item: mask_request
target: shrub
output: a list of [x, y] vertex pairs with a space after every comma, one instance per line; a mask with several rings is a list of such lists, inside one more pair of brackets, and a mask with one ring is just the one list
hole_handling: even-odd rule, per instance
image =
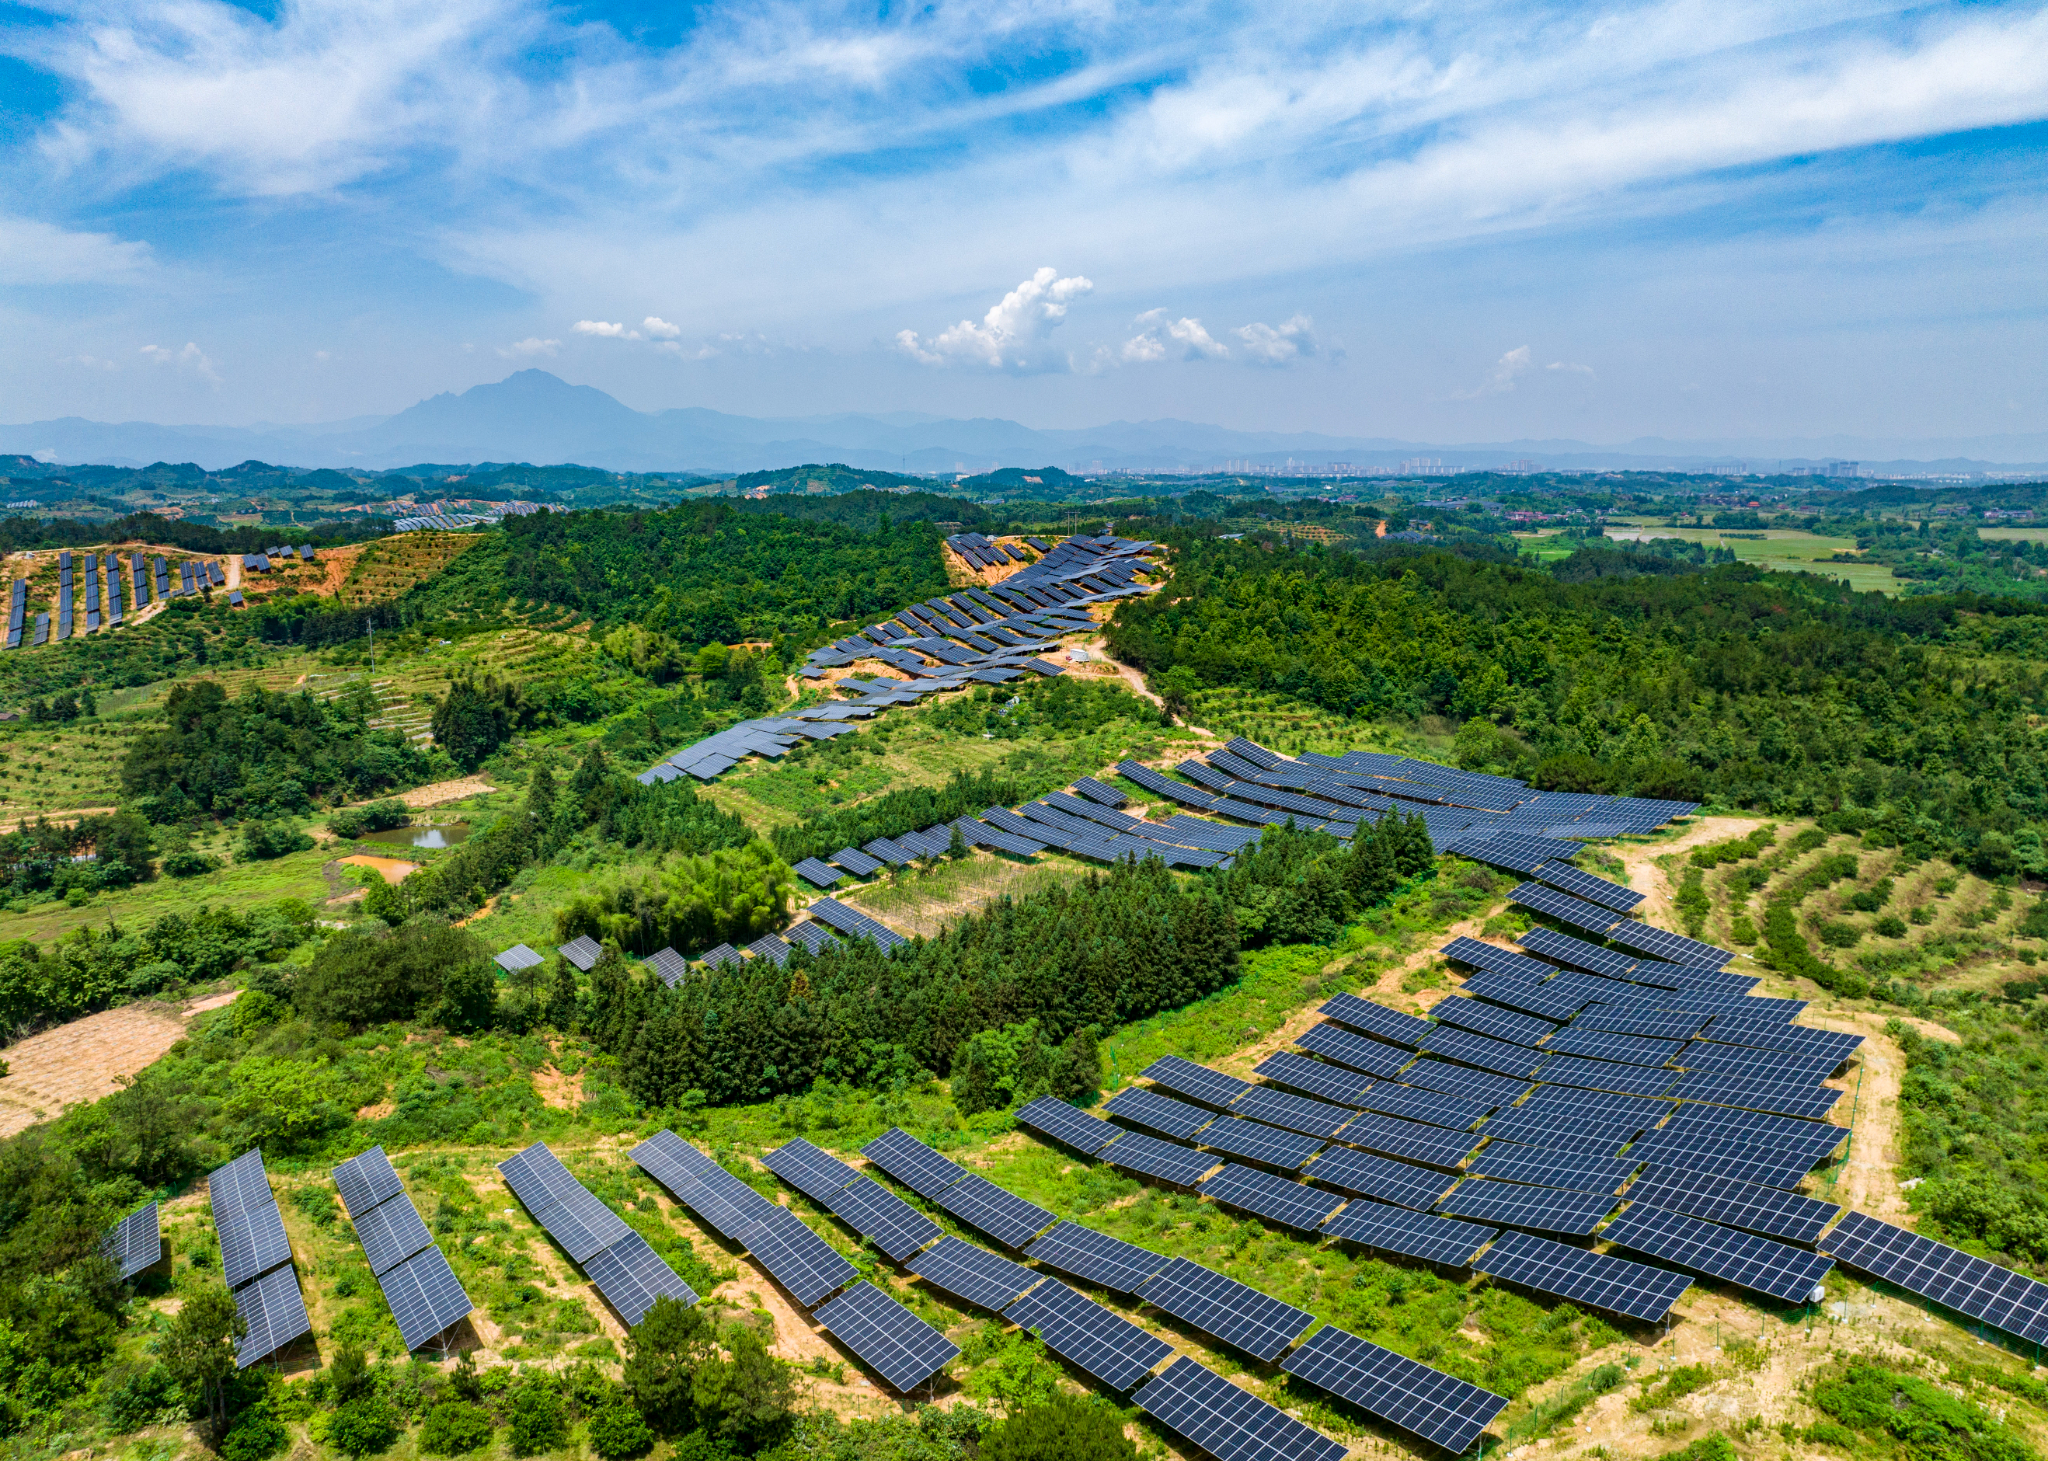
[[[175, 1378], [159, 1363], [131, 1373], [104, 1389], [102, 1403], [103, 1411], [111, 1427], [118, 1432], [132, 1431], [172, 1416], [181, 1420], [185, 1412], [184, 1398]], [[5, 1073], [4, 1062], [0, 1062], [0, 1075]]]
[[645, 1419], [630, 1405], [621, 1400], [605, 1405], [593, 1414], [587, 1424], [591, 1450], [607, 1461], [619, 1461], [644, 1454], [652, 1445], [654, 1436]]
[[1665, 1454], [1667, 1461], [1677, 1458], [1681, 1461], [1741, 1461], [1740, 1455], [1724, 1435], [1716, 1432], [1693, 1441], [1685, 1447]]
[[1898, 1440], [1903, 1455], [1934, 1461], [2032, 1461], [2033, 1451], [2022, 1439], [1979, 1407], [1920, 1379], [1872, 1365], [1853, 1364], [1838, 1378], [1814, 1386], [1813, 1405], [1848, 1430]]
[[567, 1438], [566, 1418], [560, 1397], [542, 1381], [529, 1379], [513, 1391], [508, 1409], [508, 1426], [513, 1455], [520, 1457], [536, 1455], [559, 1448]]
[[218, 858], [185, 847], [167, 853], [161, 860], [161, 870], [172, 878], [185, 878], [203, 875], [217, 870], [223, 865]]
[[343, 1403], [334, 1413], [327, 1427], [327, 1436], [337, 1449], [348, 1456], [357, 1458], [383, 1452], [397, 1439], [398, 1431], [388, 1406], [377, 1396], [363, 1396]]
[[1886, 938], [1903, 938], [1907, 931], [1907, 924], [1895, 915], [1885, 915], [1874, 922], [1872, 931], [1878, 936]]
[[285, 1449], [290, 1439], [287, 1429], [266, 1406], [258, 1406], [244, 1412], [222, 1440], [219, 1450], [221, 1461], [264, 1461]]
[[256, 820], [244, 824], [236, 855], [239, 862], [270, 860], [295, 852], [311, 849], [315, 844], [310, 837], [291, 824]]
[[412, 812], [402, 800], [387, 798], [358, 807], [339, 807], [328, 816], [327, 825], [338, 837], [353, 838], [369, 833], [408, 826]]
[[983, 1461], [1131, 1461], [1138, 1454], [1135, 1446], [1125, 1434], [1123, 1420], [1114, 1408], [1098, 1399], [1061, 1395], [1043, 1404], [1027, 1408], [985, 1434], [980, 1444]]
[[493, 1428], [490, 1415], [479, 1406], [460, 1400], [438, 1403], [428, 1412], [419, 1434], [419, 1448], [426, 1455], [456, 1456], [480, 1449], [489, 1443]]

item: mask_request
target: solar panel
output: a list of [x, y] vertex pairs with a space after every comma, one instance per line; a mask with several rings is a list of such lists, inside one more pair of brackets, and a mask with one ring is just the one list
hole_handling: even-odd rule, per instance
[[1178, 1186], [1191, 1187], [1218, 1162], [1215, 1156], [1156, 1139], [1143, 1133], [1130, 1133], [1097, 1155], [1106, 1162]]
[[290, 1245], [279, 1213], [265, 1183], [261, 1198], [224, 1216], [216, 1206], [214, 1217], [221, 1250], [223, 1276], [233, 1289], [291, 1259]]
[[1422, 1048], [1430, 1053], [1507, 1076], [1532, 1077], [1545, 1061], [1544, 1053], [1518, 1045], [1457, 1029], [1439, 1026], [1422, 1044]]
[[1718, 1018], [1701, 1036], [1704, 1040], [1749, 1048], [1788, 1052], [1817, 1059], [1830, 1058], [1838, 1063], [1846, 1059], [1865, 1042], [1862, 1035], [1788, 1024], [1722, 1025]]
[[1219, 1461], [1341, 1461], [1348, 1449], [1184, 1355], [1132, 1396], [1133, 1403]]
[[1814, 1163], [1809, 1158], [1778, 1152], [1761, 1152], [1744, 1141], [1717, 1141], [1697, 1136], [1668, 1137], [1653, 1130], [1631, 1146], [1628, 1153], [1650, 1164], [1652, 1173], [1675, 1171], [1708, 1175], [1788, 1189], [1795, 1188]]
[[1606, 1193], [1592, 1194], [1500, 1181], [1467, 1179], [1437, 1206], [1441, 1213], [1507, 1226], [1581, 1237], [1589, 1234], [1615, 1205], [1615, 1199]]
[[805, 1308], [814, 1305], [858, 1278], [858, 1269], [791, 1211], [777, 1206], [759, 1221], [736, 1236], [755, 1260]]
[[1465, 994], [1513, 1009], [1559, 1022], [1570, 1020], [1591, 1001], [1592, 995], [1564, 981], [1539, 982], [1496, 971], [1484, 971], [1467, 978], [1461, 987]]
[[1515, 952], [1464, 935], [1452, 940], [1438, 951], [1446, 958], [1479, 970], [1534, 983], [1540, 983], [1557, 972], [1553, 967]]
[[1323, 1152], [1302, 1173], [1306, 1180], [1325, 1184], [1349, 1196], [1362, 1196], [1420, 1211], [1431, 1210], [1447, 1191], [1452, 1179], [1449, 1174], [1344, 1147], [1332, 1147]]
[[1629, 1189], [1628, 1196], [1632, 1204], [1656, 1206], [1797, 1243], [1812, 1244], [1820, 1234], [1843, 1210], [1840, 1206], [1767, 1186], [1701, 1174], [1651, 1169]]
[[885, 864], [853, 847], [849, 846], [832, 854], [830, 861], [844, 867], [855, 875], [861, 877], [871, 876]]
[[158, 1204], [152, 1201], [129, 1214], [108, 1231], [101, 1241], [100, 1252], [115, 1265], [118, 1279], [125, 1280], [159, 1262], [163, 1255]]
[[1623, 1008], [1610, 1010], [1596, 1009], [1587, 1011], [1574, 1022], [1573, 1028], [1659, 1039], [1683, 1041], [1695, 1033], [1709, 1016], [1686, 1012], [1633, 1011]]
[[899, 1393], [907, 1393], [934, 1376], [959, 1354], [959, 1349], [941, 1333], [870, 1282], [863, 1282], [816, 1310], [815, 1319]]
[[1491, 1144], [1475, 1158], [1468, 1169], [1473, 1175], [1591, 1194], [1613, 1195], [1640, 1164], [1636, 1159], [1552, 1153], [1541, 1148]]
[[1817, 1302], [1824, 1294], [1821, 1283], [1834, 1261], [1785, 1244], [1655, 1206], [1633, 1203], [1601, 1232], [1605, 1241], [1791, 1304]]
[[410, 1199], [401, 1196], [359, 1213], [352, 1214], [352, 1222], [373, 1274], [379, 1276], [432, 1244], [432, 1238]]
[[1474, 1265], [1496, 1279], [1623, 1316], [1654, 1323], [1662, 1320], [1692, 1282], [1686, 1275], [1582, 1249], [1525, 1233], [1505, 1233]]
[[1288, 1052], [1277, 1052], [1260, 1063], [1255, 1069], [1256, 1074], [1267, 1080], [1341, 1104], [1355, 1104], [1356, 1099], [1372, 1082], [1367, 1076], [1347, 1070], [1335, 1065]]
[[1438, 1167], [1453, 1168], [1478, 1144], [1479, 1138], [1472, 1134], [1402, 1119], [1369, 1113], [1354, 1120], [1345, 1130], [1342, 1139], [1345, 1144], [1373, 1153]]
[[1522, 1046], [1534, 1046], [1558, 1031], [1558, 1025], [1550, 1021], [1510, 1011], [1477, 999], [1453, 996], [1438, 1001], [1430, 1010], [1432, 1017], [1441, 1023]]
[[1325, 1236], [1372, 1249], [1454, 1267], [1465, 1267], [1480, 1247], [1497, 1236], [1497, 1229], [1375, 1202], [1353, 1201], [1324, 1226]]
[[1026, 1250], [1024, 1256], [1060, 1272], [1121, 1294], [1136, 1294], [1152, 1276], [1166, 1268], [1168, 1259], [1143, 1248], [1063, 1220]]
[[1148, 1088], [1132, 1086], [1124, 1088], [1104, 1103], [1103, 1108], [1108, 1114], [1134, 1127], [1177, 1140], [1191, 1140], [1199, 1130], [1218, 1117], [1214, 1110], [1170, 1098]]
[[1549, 1059], [1540, 1071], [1540, 1079], [1546, 1084], [1655, 1097], [1664, 1095], [1681, 1079], [1677, 1071], [1559, 1054]]
[[1857, 1212], [1849, 1212], [1818, 1246], [1845, 1266], [1879, 1278], [2037, 1344], [2048, 1337], [2048, 1286], [1939, 1242]]
[[862, 1155], [884, 1171], [928, 1199], [967, 1176], [966, 1170], [899, 1128], [892, 1128], [862, 1149]]
[[687, 1306], [697, 1303], [699, 1296], [651, 1247], [640, 1234], [634, 1233], [591, 1256], [583, 1265], [587, 1275], [629, 1328], [637, 1325], [660, 1296], [673, 1297]]
[[1139, 1075], [1176, 1094], [1220, 1108], [1229, 1106], [1252, 1087], [1251, 1083], [1177, 1056], [1165, 1056], [1155, 1061]]
[[1345, 1202], [1343, 1197], [1250, 1167], [1229, 1164], [1202, 1184], [1202, 1194], [1225, 1205], [1246, 1211], [1282, 1226], [1306, 1232], [1315, 1232]]
[[1508, 833], [1486, 834], [1476, 832], [1454, 838], [1442, 849], [1496, 867], [1528, 875], [1547, 862], [1566, 863], [1582, 849], [1578, 843], [1565, 840]]
[[1010, 1248], [1021, 1249], [1058, 1220], [1053, 1213], [1011, 1193], [979, 1174], [971, 1174], [958, 1184], [942, 1190], [931, 1199], [946, 1212]]
[[900, 1262], [943, 1235], [936, 1223], [870, 1178], [863, 1176], [848, 1186], [831, 1194], [824, 1200], [834, 1213], [893, 1260]]
[[1627, 914], [1643, 901], [1643, 895], [1614, 882], [1585, 872], [1575, 867], [1554, 862], [1544, 864], [1535, 870], [1533, 876], [1542, 883], [1601, 907]]
[[1599, 1030], [1574, 1028], [1559, 1032], [1543, 1048], [1547, 1051], [1650, 1067], [1662, 1066], [1683, 1046], [1679, 1040], [1661, 1040]]
[[1056, 1280], [1043, 1283], [1010, 1305], [1003, 1317], [1038, 1336], [1049, 1350], [1117, 1392], [1127, 1392], [1144, 1381], [1159, 1363], [1174, 1353], [1172, 1346], [1109, 1309]]
[[763, 1165], [813, 1200], [830, 1207], [833, 1195], [855, 1181], [861, 1175], [845, 1163], [831, 1156], [803, 1138], [797, 1138], [761, 1157]]
[[1297, 1047], [1345, 1066], [1379, 1077], [1393, 1077], [1415, 1058], [1412, 1051], [1359, 1035], [1333, 1024], [1325, 1023], [1311, 1026], [1294, 1040]]
[[1043, 1276], [1019, 1264], [948, 1234], [938, 1243], [912, 1257], [906, 1264], [906, 1269], [946, 1293], [981, 1308], [1000, 1314], [1028, 1289], [1042, 1281]]
[[1623, 919], [1621, 914], [1534, 882], [1521, 883], [1509, 893], [1508, 900], [1597, 935], [1604, 935]]
[[1185, 1258], [1177, 1258], [1146, 1282], [1139, 1294], [1149, 1304], [1185, 1322], [1202, 1333], [1263, 1361], [1271, 1362], [1316, 1321], [1313, 1315]]
[[1778, 1082], [1765, 1079], [1704, 1073], [1684, 1076], [1670, 1093], [1679, 1099], [1749, 1109], [1816, 1120], [1826, 1116], [1847, 1093], [1834, 1088], [1797, 1081]]
[[1399, 1075], [1399, 1083], [1437, 1093], [1458, 1096], [1489, 1109], [1511, 1105], [1532, 1087], [1529, 1081], [1494, 1074], [1436, 1059], [1422, 1058]]
[[1708, 969], [1719, 969], [1735, 957], [1731, 951], [1642, 923], [1625, 919], [1606, 933], [1610, 941], [1672, 963]]
[[1357, 1109], [1338, 1106], [1266, 1087], [1252, 1087], [1231, 1109], [1231, 1114], [1245, 1116], [1287, 1130], [1327, 1140], [1337, 1135], [1344, 1125], [1358, 1114]]
[[1408, 1046], [1415, 1046], [1431, 1032], [1433, 1027], [1425, 1020], [1398, 1012], [1348, 993], [1340, 993], [1323, 1004], [1319, 1011], [1324, 1017], [1351, 1028]]
[[1331, 1326], [1325, 1326], [1281, 1362], [1284, 1371], [1345, 1400], [1362, 1410], [1435, 1444], [1449, 1455], [1462, 1455], [1508, 1403], [1507, 1399]]
[[402, 1192], [404, 1187], [380, 1145], [373, 1147], [336, 1167], [331, 1174], [348, 1212], [354, 1214], [366, 1212]]
[[818, 888], [827, 888], [844, 879], [847, 874], [815, 858], [805, 858], [797, 863], [791, 870]]
[[312, 1331], [294, 1268], [287, 1263], [262, 1276], [233, 1287], [232, 1297], [248, 1329], [237, 1345], [236, 1369], [246, 1368]]
[[1835, 1150], [1848, 1135], [1848, 1129], [1823, 1122], [1805, 1121], [1746, 1110], [1688, 1105], [1662, 1129], [1672, 1137], [1699, 1135], [1714, 1139], [1748, 1141], [1761, 1151], [1810, 1154], [1817, 1158]]
[[1019, 1124], [1056, 1140], [1086, 1155], [1094, 1155], [1126, 1133], [1113, 1123], [1080, 1110], [1065, 1102], [1046, 1096], [1037, 1099], [1017, 1111], [1015, 1119]]
[[1530, 951], [1574, 968], [1617, 979], [1626, 975], [1639, 961], [1632, 956], [1618, 953], [1553, 930], [1539, 927], [1520, 935], [1516, 941]]
[[[1369, 1089], [1360, 1097], [1360, 1104], [1368, 1111], [1463, 1131], [1471, 1127], [1492, 1108], [1479, 1102], [1383, 1081]], [[1348, 1127], [1345, 1140], [1350, 1140]]]

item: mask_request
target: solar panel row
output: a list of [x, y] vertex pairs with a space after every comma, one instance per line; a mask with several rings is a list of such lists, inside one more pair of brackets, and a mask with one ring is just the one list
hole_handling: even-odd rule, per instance
[[498, 1165], [502, 1175], [527, 1210], [585, 1272], [629, 1327], [637, 1325], [658, 1297], [666, 1294], [693, 1305], [699, 1297], [642, 1238], [577, 1180], [544, 1143], [537, 1142]]

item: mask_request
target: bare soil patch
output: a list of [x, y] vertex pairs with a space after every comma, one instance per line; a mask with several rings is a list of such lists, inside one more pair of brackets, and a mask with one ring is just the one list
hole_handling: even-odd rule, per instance
[[11, 1072], [0, 1080], [0, 1137], [12, 1136], [41, 1120], [55, 1118], [71, 1105], [95, 1101], [120, 1089], [124, 1078], [134, 1075], [162, 1056], [184, 1034], [186, 1022], [195, 1014], [231, 1002], [237, 992], [231, 991], [179, 1007], [159, 1002], [136, 1004], [95, 1014], [30, 1037], [4, 1051]]
[[544, 1104], [555, 1109], [572, 1110], [580, 1106], [583, 1096], [582, 1073], [567, 1076], [552, 1063], [535, 1071], [532, 1080]]
[[1673, 853], [1685, 852], [1695, 847], [1746, 835], [1768, 819], [1745, 817], [1709, 817], [1696, 820], [1682, 835], [1669, 841], [1647, 844], [1619, 844], [1602, 848], [1623, 863], [1629, 888], [1644, 895], [1645, 901], [1636, 910], [1658, 926], [1675, 930], [1683, 928], [1672, 904], [1676, 886], [1655, 860]]
[[377, 871], [388, 883], [397, 884], [418, 868], [419, 864], [400, 859], [379, 857], [363, 854], [356, 854], [338, 860], [341, 864], [371, 868]]
[[470, 777], [424, 785], [400, 794], [398, 799], [412, 809], [424, 809], [491, 793], [497, 790], [481, 778]]

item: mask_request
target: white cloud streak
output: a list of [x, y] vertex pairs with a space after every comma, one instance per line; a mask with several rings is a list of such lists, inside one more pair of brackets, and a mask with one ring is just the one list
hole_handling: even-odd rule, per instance
[[137, 280], [152, 270], [151, 250], [146, 243], [122, 240], [109, 233], [71, 231], [38, 220], [0, 215], [0, 285], [48, 285], [82, 283], [129, 283]]
[[191, 372], [217, 388], [223, 381], [211, 359], [193, 342], [187, 342], [181, 349], [175, 350], [155, 345], [142, 345], [138, 353], [154, 364]]

